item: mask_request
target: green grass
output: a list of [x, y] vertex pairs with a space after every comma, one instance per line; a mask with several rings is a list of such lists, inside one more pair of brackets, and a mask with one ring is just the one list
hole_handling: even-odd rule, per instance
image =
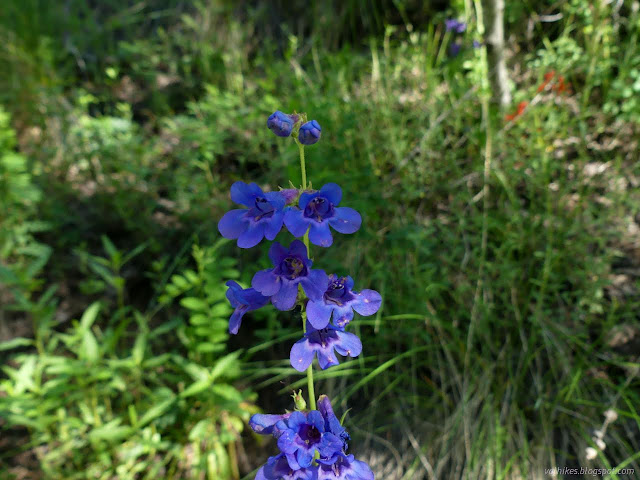
[[[383, 308], [376, 316], [355, 320], [352, 330], [363, 339], [363, 355], [326, 371], [316, 371], [316, 392], [329, 394], [353, 435], [352, 449], [386, 479], [453, 478], [545, 478], [544, 469], [556, 466], [630, 467], [640, 471], [638, 320], [638, 126], [639, 16], [628, 5], [589, 7], [587, 2], [565, 2], [550, 12], [542, 1], [507, 7], [514, 102], [530, 101], [523, 115], [508, 123], [494, 105], [483, 115], [482, 51], [466, 48], [456, 59], [449, 59], [441, 21], [450, 13], [397, 1], [392, 8], [381, 2], [365, 14], [361, 3], [354, 0], [294, 22], [297, 5], [275, 20], [261, 4], [245, 16], [223, 2], [143, 4], [134, 12], [114, 0], [101, 9], [87, 9], [89, 36], [81, 18], [30, 2], [12, 5], [20, 21], [0, 17], [0, 36], [6, 45], [0, 64], [10, 75], [0, 80], [3, 108], [11, 114], [19, 152], [28, 168], [0, 169], [1, 220], [10, 227], [0, 234], [1, 324], [4, 330], [25, 324], [19, 341], [3, 352], [9, 369], [47, 364], [50, 355], [73, 366], [92, 350], [87, 331], [99, 340], [98, 376], [115, 372], [137, 385], [126, 402], [113, 384], [75, 385], [75, 376], [44, 378], [69, 388], [41, 414], [11, 415], [4, 426], [18, 442], [1, 457], [0, 472], [15, 472], [18, 456], [46, 443], [51, 455], [31, 458], [27, 468], [48, 478], [83, 478], [83, 469], [126, 478], [211, 478], [247, 476], [274, 449], [224, 423], [228, 412], [242, 420], [255, 403], [270, 413], [291, 408], [290, 390], [305, 387], [307, 379], [288, 368], [288, 353], [301, 324], [299, 314], [266, 310], [247, 315], [239, 337], [229, 339], [227, 351], [241, 350], [237, 368], [212, 401], [198, 390], [209, 381], [200, 368], [211, 371], [224, 355], [222, 280], [237, 277], [247, 285], [254, 271], [266, 267], [266, 245], [244, 253], [231, 244], [217, 244], [216, 220], [229, 208], [228, 186], [240, 179], [274, 187], [300, 182], [296, 147], [272, 136], [264, 123], [273, 110], [304, 111], [323, 126], [323, 140], [307, 150], [307, 176], [315, 187], [334, 180], [343, 187], [343, 202], [363, 213], [363, 228], [353, 236], [336, 236], [332, 249], [314, 249], [315, 262], [327, 271], [353, 275], [358, 288], [373, 288], [383, 293]], [[77, 431], [85, 456], [75, 455], [71, 444], [57, 445], [52, 439], [87, 412], [97, 421]], [[590, 462], [584, 456], [610, 407], [620, 416], [606, 428], [606, 449]], [[572, 85], [567, 93], [536, 89], [550, 69]], [[14, 392], [18, 383], [32, 406], [41, 396], [6, 371], [0, 391]], [[99, 299], [102, 315], [89, 330], [71, 321]], [[534, 13], [563, 13], [556, 23], [535, 22], [530, 38], [524, 30]], [[114, 432], [127, 438], [100, 439], [99, 425], [118, 418]], [[142, 425], [125, 403], [158, 413]], [[23, 397], [0, 398], [0, 413], [16, 408]], [[125, 461], [119, 452], [136, 447], [139, 458]], [[622, 329], [631, 333], [626, 343], [611, 341]], [[149, 374], [130, 358], [152, 362]], [[15, 147], [0, 141], [0, 158]], [[218, 419], [204, 428], [195, 426], [208, 417]], [[26, 202], [13, 192], [34, 192]], [[193, 403], [182, 398], [192, 384]], [[163, 472], [154, 463], [164, 453]], [[66, 48], [58, 32], [69, 32]], [[487, 121], [491, 127], [488, 164]]]

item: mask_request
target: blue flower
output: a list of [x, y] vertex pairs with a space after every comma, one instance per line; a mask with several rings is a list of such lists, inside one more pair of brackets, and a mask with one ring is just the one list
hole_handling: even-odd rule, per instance
[[255, 183], [247, 184], [239, 180], [231, 186], [231, 199], [236, 203], [244, 205], [249, 209], [235, 209], [228, 212], [222, 217], [218, 224], [218, 229], [224, 238], [237, 239], [237, 245], [241, 248], [250, 248], [256, 245], [265, 237], [269, 240], [273, 240], [281, 230], [284, 216], [285, 196], [279, 192], [265, 192]]
[[452, 31], [456, 33], [463, 33], [466, 29], [467, 25], [463, 22], [461, 22], [455, 19], [448, 19], [446, 20], [445, 21], [446, 31]]
[[449, 54], [451, 57], [455, 57], [460, 53], [462, 46], [460, 43], [454, 42], [449, 45]]
[[316, 120], [312, 120], [305, 123], [300, 127], [298, 137], [299, 142], [305, 145], [311, 145], [316, 143], [320, 139], [321, 135], [321, 127]]
[[360, 227], [362, 220], [360, 215], [356, 210], [346, 207], [338, 207], [342, 197], [341, 187], [334, 183], [327, 183], [318, 191], [301, 193], [299, 201], [299, 209], [293, 208], [288, 208], [285, 213], [284, 221], [287, 228], [295, 237], [302, 237], [310, 227], [309, 238], [314, 245], [328, 247], [332, 244], [333, 240], [329, 225], [339, 232], [345, 234], [355, 233]]
[[231, 305], [235, 309], [229, 320], [229, 333], [236, 335], [241, 324], [243, 315], [247, 312], [260, 308], [268, 303], [269, 298], [264, 296], [252, 288], [244, 289], [235, 281], [229, 281], [225, 284], [228, 288], [226, 295]]
[[308, 468], [302, 468], [295, 470], [291, 468], [285, 455], [282, 453], [274, 457], [270, 457], [265, 465], [259, 469], [254, 480], [317, 480], [318, 468], [317, 466], [312, 466]]
[[354, 455], [345, 455], [341, 453], [334, 459], [327, 461], [322, 459], [318, 459], [319, 466], [317, 480], [374, 480], [373, 473], [367, 464], [361, 461], [355, 460]]
[[333, 458], [336, 453], [342, 450], [343, 443], [341, 439], [332, 433], [326, 430], [325, 421], [321, 413], [316, 410], [305, 413], [297, 411], [292, 413], [290, 417], [277, 423], [277, 427], [280, 432], [278, 439], [278, 447], [285, 455], [289, 466], [294, 470], [310, 467], [317, 451], [322, 458]]
[[306, 246], [300, 241], [295, 239], [287, 250], [277, 242], [273, 243], [269, 251], [269, 256], [275, 268], [257, 272], [252, 279], [252, 287], [263, 295], [270, 297], [273, 304], [279, 310], [290, 310], [295, 306], [299, 283], [309, 299], [317, 300], [321, 298], [328, 284], [328, 278], [324, 270], [311, 270], [312, 261], [308, 259]]
[[354, 334], [345, 332], [344, 330], [331, 325], [319, 330], [314, 328], [308, 323], [306, 332], [303, 338], [296, 342], [292, 347], [290, 354], [290, 360], [292, 367], [301, 372], [305, 371], [312, 363], [315, 355], [317, 354], [319, 366], [322, 370], [339, 363], [335, 355], [334, 348], [341, 356], [347, 356], [356, 357], [362, 352], [362, 344], [359, 338]]
[[272, 434], [277, 435], [279, 432], [276, 425], [279, 421], [287, 419], [292, 415], [290, 413], [280, 415], [276, 414], [255, 414], [250, 418], [249, 425], [256, 433], [264, 435], [270, 435]]
[[350, 436], [346, 430], [335, 415], [331, 405], [330, 399], [325, 395], [321, 395], [318, 400], [318, 410], [322, 415], [325, 421], [325, 430], [330, 432], [343, 441], [343, 449], [345, 452], [348, 448], [348, 441], [350, 440]]
[[337, 327], [344, 328], [353, 318], [354, 310], [362, 316], [370, 316], [378, 311], [382, 300], [381, 296], [377, 291], [366, 289], [359, 292], [352, 291], [354, 281], [350, 276], [338, 278], [336, 274], [330, 274], [328, 287], [321, 300], [310, 300], [307, 305], [307, 317], [312, 326], [317, 329], [326, 328], [333, 315], [333, 322]]
[[284, 113], [280, 111], [277, 111], [268, 117], [267, 124], [268, 128], [272, 130], [275, 135], [282, 137], [287, 137], [291, 134], [294, 124], [294, 120], [291, 116]]

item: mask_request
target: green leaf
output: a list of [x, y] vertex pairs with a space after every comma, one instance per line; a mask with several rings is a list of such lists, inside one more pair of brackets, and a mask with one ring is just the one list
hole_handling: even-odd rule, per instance
[[196, 423], [189, 433], [188, 437], [191, 442], [205, 439], [209, 435], [208, 431], [211, 424], [211, 420], [207, 419], [203, 419]]
[[158, 403], [154, 404], [142, 417], [139, 421], [138, 427], [142, 427], [164, 414], [175, 402], [175, 396]]
[[183, 398], [199, 394], [209, 388], [210, 388], [212, 382], [209, 378], [204, 380], [199, 380], [193, 383], [179, 395]]
[[188, 297], [181, 299], [180, 304], [184, 307], [190, 310], [202, 312], [208, 312], [209, 306], [205, 301], [199, 298], [193, 297]]
[[95, 302], [89, 306], [84, 312], [80, 321], [80, 325], [85, 329], [89, 329], [96, 319], [96, 318], [101, 306], [99, 302]]
[[243, 401], [241, 393], [236, 389], [230, 385], [221, 384], [219, 385], [214, 385], [210, 388], [212, 388], [212, 392], [230, 401], [238, 403]]
[[84, 330], [82, 338], [82, 346], [81, 357], [92, 363], [98, 360], [99, 354], [99, 350], [97, 342], [91, 330]]
[[119, 418], [100, 427], [95, 428], [89, 432], [89, 439], [93, 442], [101, 440], [109, 442], [115, 442], [123, 440], [130, 436], [133, 429], [128, 426], [118, 425], [121, 421]]
[[30, 346], [34, 344], [34, 341], [30, 339], [18, 337], [11, 340], [4, 342], [0, 343], [0, 351], [4, 351], [9, 350], [20, 347], [26, 346]]
[[240, 350], [229, 354], [219, 359], [216, 363], [210, 375], [211, 379], [214, 381], [228, 370], [232, 368], [233, 364], [237, 363], [237, 359], [242, 351]]

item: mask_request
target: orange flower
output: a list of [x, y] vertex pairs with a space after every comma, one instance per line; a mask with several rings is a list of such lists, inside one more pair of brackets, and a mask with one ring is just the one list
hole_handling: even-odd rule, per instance
[[555, 70], [552, 70], [544, 75], [544, 80], [542, 84], [538, 87], [537, 92], [539, 93], [543, 91], [553, 79], [555, 75]]
[[553, 85], [553, 90], [557, 93], [563, 93], [567, 91], [569, 86], [568, 82], [567, 84], [566, 84], [563, 76], [558, 76], [558, 80], [554, 86]]
[[505, 118], [506, 121], [511, 121], [520, 116], [524, 112], [527, 107], [529, 103], [529, 102], [525, 101], [521, 101], [518, 105], [516, 113], [506, 115]]

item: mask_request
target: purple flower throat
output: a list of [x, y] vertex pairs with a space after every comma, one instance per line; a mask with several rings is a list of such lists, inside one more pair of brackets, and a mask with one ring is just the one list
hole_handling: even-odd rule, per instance
[[289, 280], [293, 280], [301, 276], [306, 276], [308, 273], [307, 268], [305, 264], [302, 260], [297, 257], [293, 256], [289, 256], [284, 258], [278, 267], [278, 271], [277, 274], [284, 276]]
[[354, 297], [349, 291], [346, 287], [347, 277], [340, 277], [335, 280], [331, 281], [324, 295], [325, 302], [339, 306], [343, 306], [347, 302], [353, 299]]
[[263, 218], [268, 218], [272, 217], [275, 211], [273, 206], [269, 203], [267, 199], [263, 197], [256, 197], [254, 203], [254, 207], [250, 209], [249, 214], [254, 217], [255, 220], [258, 221]]
[[312, 218], [318, 221], [318, 222], [322, 222], [323, 219], [332, 217], [334, 214], [334, 208], [333, 204], [323, 197], [318, 196], [312, 199], [304, 209], [304, 216], [308, 218]]

